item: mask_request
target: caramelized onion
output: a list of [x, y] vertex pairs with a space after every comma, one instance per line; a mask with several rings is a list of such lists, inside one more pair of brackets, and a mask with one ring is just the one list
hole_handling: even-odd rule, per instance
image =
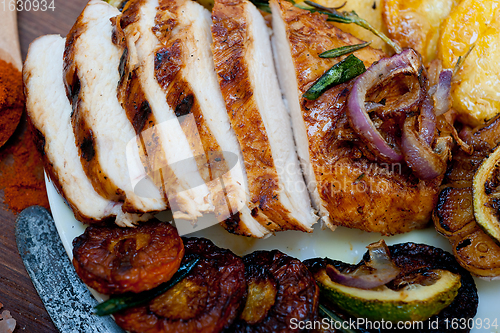
[[389, 58], [385, 58], [375, 63], [363, 74], [358, 77], [355, 82], [347, 102], [347, 113], [351, 126], [367, 145], [369, 149], [383, 161], [395, 163], [403, 161], [404, 156], [388, 144], [377, 129], [368, 114], [365, 103], [367, 94], [370, 89], [377, 86], [382, 82], [401, 74], [411, 76], [413, 75], [419, 79], [418, 89], [418, 93], [412, 95], [410, 99], [404, 103], [405, 107], [399, 109], [406, 109], [417, 103], [421, 103], [425, 94], [425, 89], [420, 81], [420, 75], [423, 69], [419, 56], [413, 49], [408, 49]]
[[435, 112], [435, 116], [440, 116], [449, 110], [451, 105], [451, 98], [450, 94], [451, 90], [451, 82], [453, 74], [453, 71], [449, 69], [446, 69], [440, 72], [438, 84], [435, 87], [435, 91], [433, 95]]
[[421, 111], [419, 119], [419, 137], [429, 146], [431, 146], [435, 138], [436, 128], [436, 117], [432, 103], [429, 97], [426, 97], [422, 104]]
[[345, 273], [340, 271], [332, 265], [327, 265], [326, 271], [331, 280], [346, 286], [363, 289], [372, 289], [386, 284], [395, 279], [401, 271], [391, 258], [389, 250], [384, 240], [380, 240], [379, 242], [368, 245], [370, 261], [365, 261], [364, 265], [357, 267], [354, 271]]
[[446, 160], [442, 158], [439, 154], [433, 151], [430, 145], [419, 136], [415, 128], [416, 122], [416, 117], [410, 117], [405, 120], [403, 130], [401, 146], [406, 162], [416, 175], [419, 178], [423, 180], [433, 179], [443, 174], [446, 170]]

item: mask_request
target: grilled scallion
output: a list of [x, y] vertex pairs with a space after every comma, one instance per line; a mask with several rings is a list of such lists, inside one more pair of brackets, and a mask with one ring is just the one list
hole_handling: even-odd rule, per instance
[[316, 100], [320, 96], [328, 89], [336, 85], [344, 83], [358, 76], [366, 71], [364, 64], [360, 59], [351, 54], [342, 61], [334, 65], [319, 78], [303, 95], [303, 97], [309, 100]]
[[319, 55], [319, 57], [324, 58], [334, 58], [338, 57], [354, 52], [367, 46], [371, 44], [371, 42], [364, 42], [364, 43], [353, 45], [349, 45], [337, 48], [327, 51], [324, 52]]
[[170, 289], [186, 277], [198, 262], [200, 258], [196, 258], [181, 266], [179, 269], [169, 281], [153, 289], [136, 294], [129, 294], [125, 296], [121, 296], [110, 299], [94, 307], [95, 313], [96, 315], [101, 316], [109, 315], [122, 310], [141, 305], [161, 295]]

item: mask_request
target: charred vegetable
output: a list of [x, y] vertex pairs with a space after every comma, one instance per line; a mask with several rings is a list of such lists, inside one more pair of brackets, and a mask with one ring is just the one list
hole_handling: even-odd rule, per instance
[[500, 213], [500, 149], [496, 148], [483, 162], [477, 171], [474, 177], [473, 184], [474, 214], [477, 222], [488, 235], [498, 242], [500, 242], [500, 220], [499, 222]]
[[198, 263], [199, 259], [195, 259], [182, 265], [179, 269], [169, 281], [155, 288], [138, 294], [134, 294], [112, 298], [94, 307], [95, 314], [101, 316], [109, 315], [117, 312], [143, 304], [163, 294], [170, 289], [187, 276], [194, 266]]
[[313, 277], [304, 264], [297, 259], [288, 256], [279, 251], [258, 251], [244, 257], [248, 288], [248, 294], [245, 306], [241, 315], [227, 332], [264, 332], [268, 333], [287, 332], [298, 332], [300, 329], [292, 330], [290, 324], [292, 318], [302, 321], [313, 320], [317, 314], [319, 293]]
[[200, 260], [189, 274], [181, 281], [165, 293], [157, 297], [146, 304], [119, 312], [114, 315], [117, 324], [126, 330], [134, 332], [219, 332], [230, 325], [238, 314], [246, 292], [245, 269], [242, 259], [234, 255], [231, 251], [218, 248], [211, 241], [200, 238], [183, 239], [186, 253], [182, 263], [185, 263], [199, 257]]
[[326, 272], [319, 273], [316, 278], [327, 298], [348, 313], [356, 317], [367, 318], [371, 320], [384, 320], [393, 322], [404, 321], [416, 321], [426, 320], [452, 303], [460, 286], [460, 276], [443, 270], [432, 270], [418, 275], [419, 282], [407, 284], [396, 290], [391, 289], [385, 286], [369, 290], [346, 286], [331, 280]]
[[[313, 259], [303, 262], [309, 267], [320, 287], [322, 296], [331, 302], [336, 309], [355, 317], [361, 317], [373, 320], [389, 320], [394, 321], [405, 320], [418, 320], [439, 321], [439, 327], [433, 332], [447, 332], [445, 320], [451, 318], [462, 318], [466, 320], [475, 316], [478, 303], [477, 294], [474, 282], [470, 274], [459, 266], [451, 255], [439, 249], [422, 244], [407, 243], [389, 246], [390, 255], [395, 265], [399, 268], [400, 272], [393, 280], [380, 287], [367, 290], [345, 286], [339, 283], [333, 282], [327, 274], [327, 266], [331, 265], [341, 272], [353, 271], [364, 265], [371, 260], [370, 252], [366, 253], [362, 261], [356, 266], [328, 259]], [[424, 329], [420, 332], [427, 332], [434, 331], [424, 321]], [[463, 330], [459, 332], [468, 332]]]
[[370, 260], [361, 265], [354, 270], [345, 272], [341, 272], [334, 265], [327, 265], [326, 269], [326, 273], [333, 283], [338, 283], [345, 286], [363, 289], [371, 289], [385, 285], [394, 279], [400, 272], [399, 268], [395, 265], [390, 256], [389, 250], [385, 242], [382, 240], [367, 246], [369, 252]]
[[[472, 184], [474, 175], [476, 171], [487, 157], [491, 150], [495, 147], [500, 136], [500, 117], [496, 117], [484, 125], [474, 129], [466, 128], [460, 133], [460, 137], [474, 150], [472, 154], [456, 149], [453, 154], [453, 159], [443, 182], [445, 186], [440, 192], [437, 205], [433, 213], [433, 220], [437, 231], [447, 237], [453, 248], [454, 255], [459, 263], [470, 272], [480, 277], [490, 279], [500, 277], [500, 245], [482, 229], [474, 213], [473, 194]], [[494, 175], [487, 174], [489, 180], [478, 186], [484, 186], [484, 193], [491, 191], [493, 195], [496, 180]], [[483, 201], [483, 204], [492, 205], [494, 198], [488, 195], [484, 196], [476, 202]], [[489, 206], [483, 209], [490, 210]]]
[[170, 280], [179, 267], [184, 254], [184, 249], [182, 241], [174, 227], [168, 223], [155, 221], [142, 224], [136, 228], [102, 227], [89, 226], [83, 234], [73, 240], [73, 264], [79, 277], [89, 286], [104, 294], [120, 294], [128, 292], [136, 293], [152, 289], [165, 282]]

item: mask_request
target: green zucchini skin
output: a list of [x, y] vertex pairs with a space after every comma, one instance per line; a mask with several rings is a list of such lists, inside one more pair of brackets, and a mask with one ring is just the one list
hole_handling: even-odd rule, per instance
[[329, 281], [320, 281], [328, 276], [324, 275], [317, 282], [321, 293], [333, 303], [348, 313], [359, 317], [366, 318], [372, 321], [380, 321], [381, 319], [395, 323], [397, 322], [416, 321], [423, 321], [429, 318], [451, 304], [458, 292], [460, 285], [455, 285], [445, 294], [431, 300], [408, 303], [403, 301], [395, 302], [372, 300], [368, 302], [359, 298], [351, 297], [329, 285]]
[[[470, 329], [453, 329], [445, 322], [454, 318], [466, 320], [473, 318], [477, 314], [478, 298], [477, 291], [475, 283], [470, 273], [460, 266], [452, 255], [438, 248], [423, 244], [418, 244], [410, 242], [389, 246], [392, 259], [401, 270], [400, 276], [407, 275], [412, 272], [434, 269], [438, 269], [447, 270], [461, 276], [461, 285], [453, 302], [436, 315], [423, 322], [423, 329], [415, 330], [405, 330], [400, 332], [444, 333], [446, 332], [463, 333], [470, 332]], [[315, 258], [304, 261], [304, 263], [315, 277], [321, 269], [325, 269], [327, 264], [331, 264], [340, 270], [358, 265], [351, 265], [340, 261], [336, 261], [328, 258]], [[336, 304], [330, 301], [320, 291], [320, 302], [326, 305], [346, 320], [350, 318], [357, 319], [352, 316], [339, 309]], [[361, 327], [360, 330], [364, 332], [395, 332], [395, 330], [371, 330]], [[367, 251], [362, 259], [369, 260], [368, 252]], [[438, 322], [437, 328], [430, 323]]]

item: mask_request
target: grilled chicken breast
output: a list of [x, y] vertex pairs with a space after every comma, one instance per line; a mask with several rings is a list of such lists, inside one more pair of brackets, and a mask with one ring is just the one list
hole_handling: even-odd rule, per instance
[[[247, 205], [248, 185], [243, 167], [240, 148], [228, 120], [223, 99], [217, 81], [211, 52], [210, 13], [196, 2], [181, 0], [167, 0], [153, 1], [149, 0], [132, 2], [119, 21], [124, 30], [129, 50], [127, 67], [135, 67], [130, 78], [137, 77], [151, 110], [157, 124], [173, 120], [177, 123], [176, 134], [167, 128], [164, 135], [169, 135], [169, 144], [164, 147], [166, 153], [190, 152], [191, 162], [198, 171], [202, 181], [193, 181], [200, 186], [205, 186], [209, 193], [208, 200], [215, 215], [225, 228], [231, 232], [248, 236], [261, 237], [270, 234], [268, 230], [256, 221]], [[136, 98], [132, 97], [129, 104], [133, 105]], [[150, 124], [149, 117], [145, 123]]]
[[[337, 225], [385, 234], [393, 234], [405, 232], [425, 226], [430, 220], [432, 209], [436, 203], [439, 185], [442, 177], [427, 182], [419, 181], [405, 165], [391, 165], [372, 162], [364, 156], [366, 151], [350, 128], [345, 114], [346, 100], [353, 81], [331, 88], [315, 101], [309, 101], [302, 97], [309, 87], [328, 69], [343, 58], [329, 59], [318, 58], [318, 54], [328, 50], [347, 45], [360, 43], [360, 40], [334, 27], [326, 21], [326, 17], [297, 8], [287, 1], [271, 0], [274, 35], [273, 43], [280, 82], [290, 109], [298, 153], [314, 203], [318, 209], [323, 220], [332, 229]], [[354, 53], [367, 67], [385, 55], [381, 52], [368, 47]]]
[[117, 224], [123, 226], [130, 226], [139, 221], [151, 219], [151, 214], [131, 214], [122, 212], [122, 203], [107, 200], [98, 194], [87, 177], [81, 164], [71, 122], [72, 108], [66, 96], [63, 80], [63, 54], [65, 46], [65, 40], [59, 36], [49, 35], [38, 39], [31, 44], [23, 70], [26, 98], [26, 108], [37, 139], [37, 146], [43, 156], [45, 169], [60, 193], [70, 205], [77, 219], [84, 223], [96, 223], [115, 219]]
[[166, 202], [155, 185], [147, 186], [151, 191], [147, 197], [137, 195], [133, 189], [131, 179], [139, 178], [145, 174], [144, 168], [133, 170], [127, 162], [126, 149], [128, 142], [135, 138], [135, 132], [117, 98], [117, 86], [120, 79], [119, 66], [123, 50], [112, 43], [112, 25], [110, 19], [119, 14], [117, 9], [103, 1], [91, 0], [86, 7], [69, 33], [64, 54], [64, 75], [67, 94], [73, 108], [72, 121], [76, 140], [84, 170], [98, 193], [111, 201], [124, 201], [123, 209], [128, 212], [151, 212], [164, 210], [167, 206]]
[[284, 105], [275, 71], [269, 34], [263, 17], [253, 4], [245, 0], [230, 1], [226, 0], [216, 0], [212, 13], [213, 24], [212, 28], [214, 61], [219, 82], [225, 102], [228, 115], [239, 142], [245, 164], [249, 187], [252, 213], [257, 217], [263, 214], [273, 223], [265, 227], [273, 231], [286, 230], [291, 229], [312, 232], [312, 225], [318, 220], [311, 207], [310, 200], [298, 162], [289, 116]]
[[157, 0], [132, 1], [116, 22], [115, 42], [125, 47], [122, 63], [123, 69], [121, 82], [118, 95], [129, 119], [132, 123], [136, 133], [141, 137], [141, 144], [145, 151], [142, 161], [148, 168], [150, 176], [168, 199], [175, 219], [195, 220], [204, 213], [213, 211], [209, 190], [200, 175], [195, 158], [196, 154], [177, 119], [175, 111], [167, 102], [166, 92], [156, 80], [155, 53], [162, 45], [153, 31], [159, 4]]

